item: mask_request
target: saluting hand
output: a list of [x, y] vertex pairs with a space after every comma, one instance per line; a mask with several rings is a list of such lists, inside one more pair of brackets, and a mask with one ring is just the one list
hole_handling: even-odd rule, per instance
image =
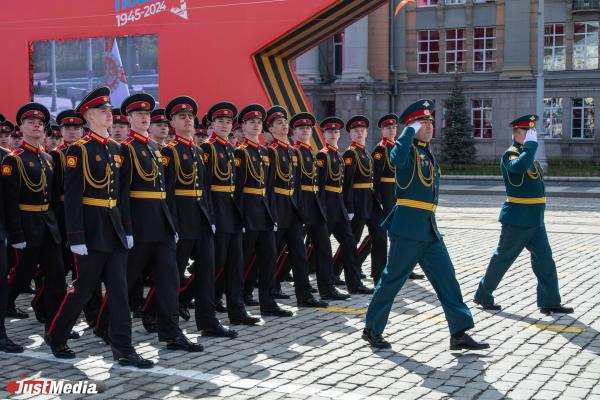
[[415, 133], [419, 133], [418, 132], [421, 128], [422, 125], [421, 122], [417, 121], [414, 121], [409, 127], [414, 129]]
[[526, 136], [524, 142], [537, 142], [537, 133], [536, 129], [530, 129], [526, 132]]

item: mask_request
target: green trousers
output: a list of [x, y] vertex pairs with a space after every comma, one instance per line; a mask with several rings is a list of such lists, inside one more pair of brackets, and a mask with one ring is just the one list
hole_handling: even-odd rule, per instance
[[463, 301], [462, 294], [455, 273], [454, 268], [443, 240], [432, 242], [421, 242], [390, 236], [390, 245], [387, 264], [377, 284], [366, 315], [366, 327], [376, 334], [382, 334], [388, 321], [390, 311], [396, 296], [418, 262], [432, 285], [443, 308], [451, 335], [475, 327], [470, 310]]
[[484, 277], [480, 281], [475, 297], [475, 301], [483, 305], [489, 305], [494, 304], [493, 292], [498, 286], [502, 278], [516, 259], [525, 248], [530, 252], [533, 271], [537, 278], [537, 303], [539, 307], [552, 307], [561, 305], [557, 273], [545, 227], [521, 227], [509, 224], [503, 224], [498, 246], [490, 261]]

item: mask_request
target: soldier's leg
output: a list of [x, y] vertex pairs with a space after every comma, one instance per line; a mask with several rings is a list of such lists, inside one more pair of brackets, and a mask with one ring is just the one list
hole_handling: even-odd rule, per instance
[[195, 300], [195, 319], [198, 330], [208, 329], [214, 327], [220, 321], [216, 318], [215, 303], [215, 264], [214, 237], [209, 227], [202, 238], [195, 241], [192, 254], [192, 258], [198, 261], [194, 261], [194, 270], [195, 278], [193, 284], [193, 289]]
[[85, 256], [77, 256], [76, 263], [78, 278], [73, 284], [73, 288], [68, 290], [62, 300], [57, 312], [49, 325], [47, 332], [49, 338], [52, 343], [57, 345], [66, 343], [69, 334], [76, 323], [83, 308], [93, 294], [94, 289], [101, 280], [102, 275], [105, 263], [109, 255], [105, 253], [91, 251]]
[[439, 240], [428, 245], [419, 262], [425, 274], [432, 285], [442, 305], [448, 324], [451, 335], [452, 334], [465, 331], [474, 327], [474, 323], [470, 310], [464, 302], [459, 284], [456, 277], [453, 265], [443, 240]]
[[523, 228], [507, 224], [503, 224], [498, 245], [490, 261], [484, 276], [481, 280], [474, 298], [475, 302], [482, 305], [490, 305], [494, 304], [494, 300], [493, 293], [498, 286], [502, 278], [522, 251], [529, 240], [532, 232], [531, 228]]
[[343, 265], [346, 285], [350, 291], [362, 285], [362, 282], [360, 278], [360, 266], [358, 262], [358, 257], [356, 247], [356, 242], [350, 229], [350, 225], [345, 222], [339, 222], [333, 228], [332, 233], [339, 243], [341, 256], [343, 259]]
[[371, 329], [374, 334], [382, 334], [388, 321], [390, 312], [395, 298], [422, 255], [428, 243], [409, 240], [396, 237], [390, 237], [391, 242], [386, 266], [371, 298], [366, 316], [366, 328]]
[[288, 248], [290, 261], [292, 267], [294, 282], [294, 287], [297, 301], [303, 301], [313, 297], [310, 289], [311, 289], [308, 272], [308, 263], [306, 249], [303, 238], [303, 232], [301, 224], [297, 223], [298, 224], [293, 224], [286, 230], [285, 239]]
[[380, 227], [383, 217], [381, 213], [382, 212], [374, 210], [373, 214], [373, 218], [367, 221], [368, 230], [372, 240], [371, 257], [371, 276], [376, 284], [380, 277], [386, 263], [387, 245], [387, 236], [385, 231]]
[[228, 253], [229, 234], [217, 231], [214, 238], [215, 262], [215, 299], [218, 301], [222, 299], [222, 296], [225, 292], [225, 284], [226, 280], [225, 275], [225, 265]]
[[531, 252], [531, 260], [533, 271], [536, 276], [538, 281], [537, 288], [537, 303], [539, 307], [557, 307], [561, 305], [561, 300], [556, 265], [552, 256], [552, 252], [545, 227], [539, 227], [533, 237], [525, 247]]
[[0, 338], [6, 336], [5, 321], [5, 317], [7, 305], [8, 293], [8, 282], [6, 278], [8, 273], [7, 258], [7, 251], [6, 247], [4, 243], [0, 243]]
[[243, 254], [244, 276], [244, 296], [252, 296], [255, 284], [258, 278], [258, 269], [259, 267], [257, 263], [255, 247], [256, 248], [259, 235], [259, 232], [255, 231], [247, 231], [243, 234], [242, 241]]
[[229, 317], [235, 319], [246, 312], [243, 300], [243, 258], [242, 237], [241, 233], [228, 234], [230, 235], [229, 245], [226, 251], [227, 255], [225, 266], [227, 308]]
[[8, 294], [7, 301], [9, 306], [14, 305], [16, 299], [21, 292], [25, 285], [29, 285], [33, 276], [34, 270], [37, 264], [38, 255], [41, 251], [41, 247], [26, 247], [25, 249], [19, 250], [15, 249], [15, 263], [9, 272], [8, 281]]
[[44, 271], [44, 292], [43, 299], [46, 316], [46, 329], [48, 329], [52, 319], [53, 319], [66, 293], [66, 288], [64, 266], [62, 258], [62, 253], [61, 244], [58, 244], [48, 238], [44, 243], [38, 262], [43, 265]]
[[357, 247], [356, 251], [357, 257], [359, 261], [358, 265], [360, 274], [364, 274], [362, 269], [362, 265], [368, 254], [364, 253], [371, 248], [371, 244], [372, 238], [368, 238], [367, 242], [362, 242], [362, 235], [367, 221], [363, 219], [354, 218], [350, 223], [350, 225]]
[[102, 303], [102, 286], [100, 281], [96, 286], [90, 298], [85, 306], [83, 310], [86, 321], [91, 328], [95, 327], [96, 322], [99, 314]]
[[128, 353], [132, 346], [131, 330], [132, 332], [131, 318], [127, 304], [128, 300], [128, 290], [127, 286], [126, 273], [128, 253], [126, 250], [119, 250], [108, 255], [104, 264], [103, 278], [108, 295], [109, 305], [111, 309], [109, 329], [109, 334], [111, 341], [111, 346], [123, 353]]
[[179, 331], [179, 320], [178, 303], [180, 283], [179, 282], [179, 275], [176, 262], [176, 246], [174, 238], [159, 242], [148, 243], [154, 248], [152, 264], [152, 272], [154, 279], [155, 289], [155, 301], [157, 316], [159, 340], [167, 340], [175, 337]]
[[313, 257], [315, 257], [316, 263], [316, 274], [318, 290], [321, 295], [326, 294], [330, 292], [335, 288], [334, 284], [335, 280], [334, 275], [332, 259], [332, 249], [327, 226], [324, 222], [320, 224], [316, 224], [308, 226], [308, 232], [310, 236], [313, 247]]
[[[190, 303], [194, 296], [194, 282], [197, 277], [195, 272], [186, 278], [185, 277], [184, 273], [189, 263], [196, 241], [191, 239], [180, 239], [176, 245], [176, 261], [180, 279], [179, 300], [179, 304], [186, 307]], [[198, 259], [202, 261], [202, 258]]]
[[276, 243], [275, 232], [269, 231], [260, 232], [257, 243], [256, 254], [255, 268], [258, 268], [259, 280], [259, 302], [261, 310], [270, 310], [277, 306], [272, 294], [275, 283], [275, 267], [277, 254], [276, 251]]

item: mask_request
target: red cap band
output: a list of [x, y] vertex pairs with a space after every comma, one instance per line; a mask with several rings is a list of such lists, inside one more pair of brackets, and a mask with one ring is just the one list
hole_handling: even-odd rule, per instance
[[140, 101], [138, 102], [134, 102], [130, 104], [126, 107], [126, 111], [128, 112], [134, 109], [148, 110], [149, 112], [150, 108], [150, 103], [149, 103], [145, 101]]

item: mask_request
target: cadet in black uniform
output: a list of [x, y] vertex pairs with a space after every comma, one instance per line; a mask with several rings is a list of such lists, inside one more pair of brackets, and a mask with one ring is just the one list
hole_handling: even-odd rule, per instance
[[195, 260], [191, 275], [181, 283], [180, 296], [180, 308], [189, 304], [191, 299], [195, 299], [195, 314], [196, 326], [203, 336], [228, 337], [233, 338], [237, 336], [237, 332], [223, 326], [215, 315], [215, 286], [214, 233], [216, 229], [212, 207], [207, 201], [206, 170], [203, 158], [203, 151], [193, 143], [194, 122], [197, 112], [197, 103], [191, 97], [181, 96], [173, 99], [166, 107], [166, 116], [176, 132], [175, 140], [162, 149], [167, 195], [179, 236], [177, 247], [177, 263], [181, 278], [190, 258]]
[[8, 280], [8, 304], [13, 304], [22, 289], [28, 285], [32, 278], [35, 267], [41, 264], [44, 274], [42, 284], [37, 293], [42, 300], [43, 311], [35, 313], [42, 316], [47, 331], [51, 320], [54, 316], [65, 293], [65, 276], [61, 248], [62, 239], [52, 206], [53, 198], [53, 159], [41, 149], [44, 138], [44, 125], [50, 120], [50, 114], [43, 105], [36, 103], [29, 103], [19, 109], [16, 119], [20, 124], [24, 139], [22, 145], [4, 158], [2, 167], [8, 240], [12, 247], [18, 250], [17, 263], [10, 272]]
[[290, 311], [282, 309], [275, 301], [272, 294], [275, 281], [275, 266], [277, 254], [276, 250], [275, 233], [277, 225], [269, 207], [266, 190], [266, 183], [269, 161], [267, 149], [259, 144], [259, 136], [262, 131], [263, 121], [266, 115], [266, 111], [261, 105], [252, 104], [242, 109], [239, 115], [239, 120], [244, 137], [244, 142], [235, 150], [236, 176], [236, 182], [235, 199], [241, 210], [245, 229], [243, 237], [243, 246], [244, 264], [246, 268], [246, 280], [245, 295], [250, 285], [250, 297], [255, 278], [248, 279], [248, 269], [252, 268], [258, 272], [259, 300], [261, 315], [266, 316], [290, 317], [294, 314]]
[[122, 115], [122, 114], [119, 108], [113, 108], [112, 112], [113, 116], [113, 123], [109, 131], [111, 138], [119, 144], [126, 140], [129, 135], [129, 122], [126, 116]]
[[201, 146], [206, 167], [206, 173], [209, 201], [213, 208], [215, 216], [216, 233], [215, 238], [215, 265], [217, 269], [217, 295], [219, 299], [224, 290], [227, 300], [227, 310], [230, 322], [235, 325], [242, 324], [255, 326], [261, 319], [248, 314], [243, 301], [243, 258], [242, 241], [243, 221], [241, 211], [234, 200], [236, 172], [234, 166], [234, 156], [232, 146], [228, 143], [227, 139], [231, 131], [233, 120], [237, 114], [237, 108], [230, 102], [221, 102], [211, 107], [207, 114], [207, 119], [211, 122], [213, 133], [210, 139]]

